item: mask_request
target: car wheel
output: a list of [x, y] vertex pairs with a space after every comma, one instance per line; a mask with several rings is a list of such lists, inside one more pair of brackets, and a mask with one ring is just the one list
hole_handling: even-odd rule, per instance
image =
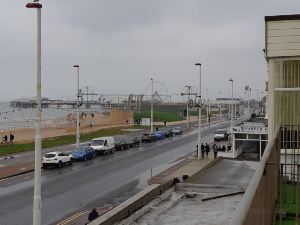
[[43, 165], [43, 169], [46, 170], [47, 169], [47, 165]]
[[96, 153], [94, 153], [93, 156], [94, 159], [96, 157]]
[[86, 155], [85, 157], [84, 155], [84, 161], [88, 160], [87, 159]]
[[72, 157], [69, 162], [69, 165], [72, 165], [73, 161]]
[[61, 167], [63, 166], [62, 161], [59, 161], [58, 163], [58, 167], [61, 168], [63, 168]]

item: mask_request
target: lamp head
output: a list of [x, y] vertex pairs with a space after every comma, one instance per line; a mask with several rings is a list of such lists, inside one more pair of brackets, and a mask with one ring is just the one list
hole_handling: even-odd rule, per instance
[[201, 63], [195, 63], [195, 66], [201, 66]]
[[75, 65], [72, 67], [79, 68], [79, 65]]

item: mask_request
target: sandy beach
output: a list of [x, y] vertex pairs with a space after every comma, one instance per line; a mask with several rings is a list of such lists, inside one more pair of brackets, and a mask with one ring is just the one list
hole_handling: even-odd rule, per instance
[[[133, 113], [125, 110], [112, 109], [109, 115], [104, 115], [100, 113], [95, 113], [85, 114], [80, 116], [80, 133], [86, 133], [97, 130], [105, 128], [120, 126], [124, 126], [124, 125], [132, 123], [133, 119]], [[76, 114], [68, 114], [67, 118], [70, 124], [62, 126], [61, 124], [57, 126], [54, 124], [46, 128], [41, 128], [41, 134], [42, 138], [53, 137], [71, 134], [75, 134], [76, 130]], [[17, 143], [31, 142], [34, 141], [35, 133], [35, 128], [9, 128], [0, 132], [1, 138], [6, 134], [9, 138], [9, 134], [12, 133], [15, 137], [14, 142]], [[93, 124], [93, 126], [90, 125]]]

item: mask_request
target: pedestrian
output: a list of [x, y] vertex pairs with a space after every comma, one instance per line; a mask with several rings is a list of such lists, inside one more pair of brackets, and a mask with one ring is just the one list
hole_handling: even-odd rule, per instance
[[222, 151], [225, 152], [226, 150], [226, 148], [224, 144], [222, 147]]
[[218, 152], [222, 151], [220, 144], [218, 147]]
[[[214, 158], [216, 159], [217, 157], [218, 152], [218, 148], [216, 144], [214, 144], [213, 147]], [[220, 146], [219, 145], [219, 147], [220, 147]]]
[[204, 159], [205, 149], [205, 147], [203, 143], [201, 145], [201, 159]]
[[197, 152], [196, 159], [198, 157], [198, 153], [199, 149], [198, 148], [198, 143], [196, 146], [196, 154]]
[[12, 145], [14, 140], [14, 135], [10, 133], [10, 141], [9, 141]]
[[5, 134], [3, 138], [2, 139], [1, 143], [3, 143], [7, 144], [7, 142], [8, 138], [6, 134]]
[[208, 155], [210, 151], [210, 148], [208, 144], [206, 142], [205, 147], [206, 157], [208, 160]]
[[96, 209], [97, 208], [93, 208], [91, 212], [89, 213], [88, 220], [91, 221], [97, 218], [98, 216], [99, 218], [99, 215]]

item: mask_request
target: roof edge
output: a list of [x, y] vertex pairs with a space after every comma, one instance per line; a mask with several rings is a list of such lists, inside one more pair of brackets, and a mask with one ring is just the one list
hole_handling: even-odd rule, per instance
[[265, 22], [269, 21], [273, 21], [288, 20], [300, 20], [300, 14], [292, 14], [288, 15], [281, 15], [269, 16], [265, 16]]

